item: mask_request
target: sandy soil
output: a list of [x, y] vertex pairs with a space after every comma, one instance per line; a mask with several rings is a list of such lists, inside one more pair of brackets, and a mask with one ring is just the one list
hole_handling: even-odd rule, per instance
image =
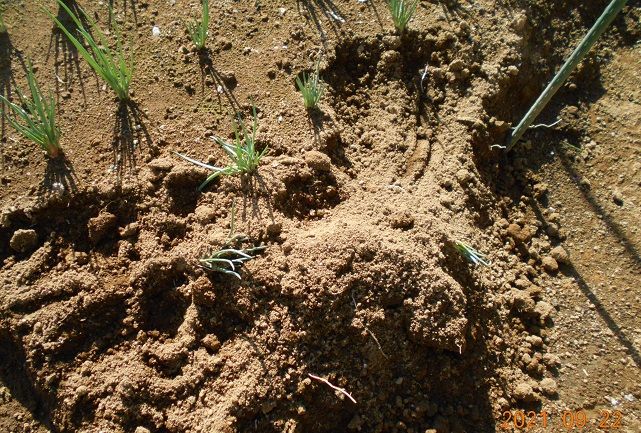
[[[213, 1], [209, 51], [198, 54], [191, 46], [184, 24], [199, 12], [196, 0], [113, 2], [115, 17], [136, 60], [132, 105], [119, 104], [34, 2], [9, 1], [5, 19], [10, 32], [0, 36], [0, 91], [10, 95], [24, 82], [24, 61], [32, 59], [40, 81], [56, 94], [66, 160], [50, 161], [2, 123], [0, 254], [0, 430], [10, 432], [418, 432], [423, 433], [516, 431], [514, 417], [534, 411], [532, 431], [559, 431], [564, 411], [586, 412], [593, 432], [606, 413], [625, 432], [640, 431], [641, 325], [638, 318], [641, 236], [638, 230], [641, 176], [640, 12], [638, 0], [628, 7], [540, 119], [546, 122], [562, 119], [557, 128], [532, 131], [513, 154], [489, 148], [501, 140], [607, 3], [570, 1], [561, 9], [542, 1], [421, 2], [407, 33], [396, 34], [384, 1]], [[174, 156], [176, 151], [221, 165], [227, 158], [211, 137], [231, 137], [234, 114], [249, 116], [253, 100], [258, 110], [258, 146], [270, 148], [256, 176], [221, 178], [201, 193], [196, 189], [207, 173]], [[201, 269], [197, 259], [227, 243], [232, 230], [246, 239], [239, 246], [268, 246], [241, 270], [242, 279]], [[293, 78], [318, 62], [327, 90], [318, 112], [305, 112]], [[455, 240], [465, 240], [490, 257], [491, 267], [476, 267], [466, 262], [454, 249]], [[80, 2], [107, 28], [108, 2]], [[549, 413], [548, 427], [542, 426], [542, 412]], [[317, 377], [345, 390], [341, 394]], [[55, 1], [44, 2], [56, 14]]]

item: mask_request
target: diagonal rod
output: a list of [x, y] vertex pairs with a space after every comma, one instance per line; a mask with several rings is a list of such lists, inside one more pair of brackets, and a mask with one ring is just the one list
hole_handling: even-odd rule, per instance
[[531, 124], [566, 80], [578, 64], [589, 51], [595, 42], [610, 24], [625, 5], [628, 0], [612, 0], [605, 10], [577, 47], [538, 98], [527, 113], [509, 136], [507, 151], [511, 150], [520, 139]]

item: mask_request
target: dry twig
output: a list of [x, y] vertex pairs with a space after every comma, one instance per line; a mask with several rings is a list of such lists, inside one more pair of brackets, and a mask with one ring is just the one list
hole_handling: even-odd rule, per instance
[[329, 382], [328, 380], [318, 376], [308, 373], [308, 376], [313, 379], [320, 381], [326, 384], [332, 388], [333, 389], [340, 392], [341, 393], [351, 400], [352, 402], [356, 404], [357, 403], [355, 399], [344, 389], [336, 386]]

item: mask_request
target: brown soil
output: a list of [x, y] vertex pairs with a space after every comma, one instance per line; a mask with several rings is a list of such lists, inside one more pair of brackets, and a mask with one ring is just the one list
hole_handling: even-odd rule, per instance
[[[587, 410], [593, 431], [602, 409], [623, 413], [622, 432], [640, 431], [641, 300], [636, 291], [641, 272], [639, 217], [641, 175], [640, 10], [633, 0], [539, 120], [563, 120], [557, 127], [529, 132], [525, 143], [509, 155], [489, 147], [504, 136], [608, 2], [569, 1], [562, 9], [541, 1], [490, 2], [422, 1], [407, 33], [396, 36], [384, 1], [213, 1], [208, 53], [193, 52], [183, 24], [198, 13], [198, 1], [114, 1], [114, 16], [136, 56], [133, 103], [120, 106], [34, 2], [9, 2], [6, 35], [0, 35], [0, 91], [11, 94], [24, 85], [24, 62], [32, 59], [40, 82], [54, 89], [66, 160], [49, 160], [2, 123], [0, 254], [0, 431], [15, 432], [467, 432], [500, 432], [505, 410], [547, 410], [553, 424], [530, 431], [558, 431], [563, 410]], [[250, 116], [252, 100], [259, 110], [258, 146], [270, 148], [256, 176], [220, 178], [201, 194], [196, 189], [207, 173], [173, 155], [177, 151], [221, 166], [227, 159], [211, 137], [231, 136], [234, 113]], [[241, 270], [242, 280], [199, 268], [198, 257], [225, 244], [235, 212], [235, 232], [246, 235], [245, 247], [263, 244], [268, 248]], [[306, 113], [293, 81], [298, 72], [312, 69], [320, 55], [321, 76], [328, 88], [318, 112]], [[452, 246], [456, 239], [466, 240], [491, 259], [491, 267], [473, 267]], [[107, 2], [80, 2], [107, 27]], [[355, 402], [311, 375], [321, 377], [350, 394]], [[162, 36], [151, 36], [155, 24]]]

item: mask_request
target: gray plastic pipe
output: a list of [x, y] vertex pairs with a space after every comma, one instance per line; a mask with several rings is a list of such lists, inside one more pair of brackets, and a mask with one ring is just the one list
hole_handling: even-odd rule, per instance
[[600, 36], [611, 23], [619, 12], [626, 5], [627, 0], [612, 0], [603, 13], [599, 18], [561, 68], [541, 94], [524, 117], [512, 131], [508, 139], [507, 151], [511, 150], [517, 143], [536, 118], [563, 84], [571, 73], [585, 56]]

